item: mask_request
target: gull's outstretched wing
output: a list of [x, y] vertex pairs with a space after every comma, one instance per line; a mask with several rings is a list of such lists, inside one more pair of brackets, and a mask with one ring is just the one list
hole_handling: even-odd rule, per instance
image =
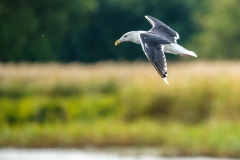
[[155, 34], [149, 33], [141, 33], [140, 35], [140, 39], [143, 50], [145, 53], [147, 57], [151, 62], [154, 67], [166, 83], [168, 84], [166, 77], [167, 77], [167, 67], [166, 58], [164, 52], [164, 44], [168, 44], [172, 43], [170, 41], [159, 36]]
[[179, 34], [168, 26], [159, 20], [153, 17], [149, 16], [145, 16], [146, 19], [150, 22], [153, 27], [151, 28], [149, 32], [151, 32], [157, 34], [158, 34], [163, 37], [169, 40], [173, 43], [176, 43], [176, 40], [179, 39]]

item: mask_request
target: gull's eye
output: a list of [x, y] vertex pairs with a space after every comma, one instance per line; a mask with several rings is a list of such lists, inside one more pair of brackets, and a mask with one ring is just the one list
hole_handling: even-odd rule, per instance
[[126, 35], [122, 36], [125, 38], [128, 36]]

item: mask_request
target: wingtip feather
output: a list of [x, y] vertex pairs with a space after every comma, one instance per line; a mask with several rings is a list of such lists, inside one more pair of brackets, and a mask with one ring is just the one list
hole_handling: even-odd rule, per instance
[[148, 15], [143, 16], [148, 20], [150, 20]]
[[168, 86], [169, 84], [166, 77], [164, 78], [163, 79]]

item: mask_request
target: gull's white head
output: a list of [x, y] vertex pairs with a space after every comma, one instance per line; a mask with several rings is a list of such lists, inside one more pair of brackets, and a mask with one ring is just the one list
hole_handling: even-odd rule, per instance
[[123, 35], [120, 39], [115, 42], [115, 44], [116, 46], [122, 42], [127, 41], [133, 41], [133, 31], [129, 32], [128, 32]]
[[116, 46], [122, 42], [127, 41], [133, 42], [139, 44], [141, 43], [139, 37], [141, 33], [146, 32], [144, 31], [130, 31], [132, 32], [128, 32], [123, 35], [120, 39], [115, 42], [115, 44]]

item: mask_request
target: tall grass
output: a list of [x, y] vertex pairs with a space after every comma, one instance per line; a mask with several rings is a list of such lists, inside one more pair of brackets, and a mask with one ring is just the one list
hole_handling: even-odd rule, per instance
[[166, 85], [152, 66], [148, 63], [139, 62], [131, 63], [100, 63], [91, 65], [75, 64], [0, 64], [0, 146], [31, 147], [65, 147], [93, 145], [99, 146], [120, 145], [134, 145], [139, 146], [152, 145], [163, 146], [166, 154], [175, 153], [183, 155], [189, 154], [221, 156], [240, 156], [240, 98], [240, 71], [240, 62], [195, 62], [173, 63], [168, 64], [168, 80], [171, 85]]

